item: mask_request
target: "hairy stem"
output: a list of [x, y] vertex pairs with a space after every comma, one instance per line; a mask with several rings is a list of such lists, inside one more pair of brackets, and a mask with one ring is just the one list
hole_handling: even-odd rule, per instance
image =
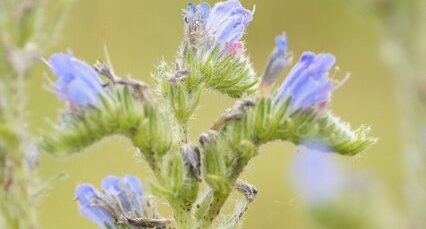
[[[28, 229], [38, 228], [37, 223], [35, 209], [31, 195], [31, 190], [29, 186], [31, 182], [32, 176], [31, 170], [28, 166], [28, 151], [30, 148], [31, 142], [27, 135], [24, 118], [25, 108], [25, 94], [24, 90], [25, 84], [25, 75], [18, 74], [8, 75], [1, 74], [3, 79], [14, 76], [15, 79], [5, 80], [5, 90], [3, 95], [7, 100], [8, 106], [3, 111], [0, 125], [8, 129], [9, 137], [4, 139], [6, 148], [2, 149], [6, 154], [3, 167], [4, 171], [2, 179], [3, 181], [1, 193], [2, 203], [4, 205], [1, 209], [7, 225], [11, 228]], [[11, 104], [17, 104], [12, 107]]]
[[219, 215], [220, 211], [225, 203], [229, 196], [230, 192], [226, 193], [223, 193], [211, 190], [204, 199], [203, 203], [200, 204], [203, 205], [208, 205], [207, 211], [201, 216], [199, 216], [198, 222], [195, 228], [198, 229], [210, 229], [215, 218]]

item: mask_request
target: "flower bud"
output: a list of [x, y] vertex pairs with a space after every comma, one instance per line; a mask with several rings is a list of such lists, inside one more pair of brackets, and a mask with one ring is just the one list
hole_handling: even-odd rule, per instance
[[285, 32], [281, 35], [276, 37], [276, 47], [271, 55], [264, 73], [260, 87], [260, 95], [263, 96], [268, 95], [268, 93], [271, 89], [275, 81], [279, 76], [283, 69], [288, 66], [291, 62], [292, 56], [288, 52], [287, 42], [287, 38]]
[[181, 148], [181, 154], [183, 159], [184, 165], [187, 171], [187, 172], [192, 173], [195, 178], [200, 179], [201, 171], [201, 164], [200, 153], [199, 148], [193, 145], [187, 144]]

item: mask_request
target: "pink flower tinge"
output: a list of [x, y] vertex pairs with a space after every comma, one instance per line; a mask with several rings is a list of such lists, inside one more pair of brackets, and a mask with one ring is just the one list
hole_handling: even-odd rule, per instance
[[228, 56], [235, 53], [235, 56], [239, 57], [240, 56], [244, 53], [245, 50], [244, 43], [239, 41], [237, 42], [235, 42], [228, 45], [225, 51], [225, 56]]

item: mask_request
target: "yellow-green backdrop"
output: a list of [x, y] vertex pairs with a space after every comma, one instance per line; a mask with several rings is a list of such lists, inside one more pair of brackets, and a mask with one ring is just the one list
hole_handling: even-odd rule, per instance
[[[342, 74], [350, 71], [352, 78], [341, 88], [335, 92], [331, 106], [335, 113], [356, 127], [363, 123], [373, 126], [372, 134], [380, 138], [379, 143], [360, 156], [341, 159], [352, 169], [370, 172], [376, 179], [384, 184], [391, 193], [391, 201], [398, 207], [403, 207], [403, 182], [401, 146], [398, 137], [398, 125], [393, 82], [389, 72], [381, 62], [378, 53], [381, 39], [374, 24], [362, 10], [354, 10], [342, 0], [242, 0], [246, 7], [257, 5], [253, 23], [249, 26], [245, 40], [256, 70], [260, 75], [274, 44], [274, 37], [284, 31], [288, 34], [290, 48], [297, 59], [304, 50], [335, 53]], [[122, 75], [130, 74], [136, 78], [153, 84], [150, 74], [162, 58], [172, 61], [177, 47], [182, 39], [182, 19], [180, 9], [186, 6], [186, 0], [77, 0], [71, 10], [60, 38], [52, 52], [71, 49], [76, 56], [91, 63], [98, 59], [104, 59], [103, 46], [107, 42], [116, 72]], [[100, 183], [102, 178], [110, 174], [120, 175], [136, 174], [146, 183], [152, 179], [147, 166], [135, 157], [134, 150], [124, 138], [114, 137], [106, 139], [82, 152], [66, 158], [53, 156], [42, 152], [39, 173], [44, 180], [61, 172], [67, 173], [67, 177], [54, 185], [38, 205], [40, 223], [46, 229], [96, 228], [92, 223], [80, 215], [74, 199], [75, 186], [81, 182]], [[294, 155], [294, 146], [279, 141], [262, 147], [259, 156], [253, 160], [243, 175], [245, 179], [257, 186], [260, 192], [247, 215], [244, 228], [252, 229], [265, 228], [312, 228], [300, 199], [289, 184], [287, 172]], [[47, 84], [43, 77], [51, 75], [47, 67], [39, 63], [28, 86], [31, 129], [36, 135], [51, 130], [50, 122], [56, 120], [58, 110], [64, 107], [55, 95], [44, 89]], [[204, 96], [198, 113], [192, 123], [191, 134], [194, 139], [212, 123], [216, 116], [233, 103], [232, 99], [208, 91]], [[144, 187], [149, 193], [149, 185]]]

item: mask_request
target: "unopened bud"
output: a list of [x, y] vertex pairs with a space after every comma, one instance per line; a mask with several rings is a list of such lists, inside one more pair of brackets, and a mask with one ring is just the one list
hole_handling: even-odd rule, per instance
[[251, 184], [248, 183], [242, 180], [238, 179], [234, 185], [234, 188], [239, 192], [244, 195], [249, 202], [252, 202], [255, 198], [258, 192], [257, 188]]
[[193, 173], [193, 174], [199, 181], [201, 173], [200, 167], [201, 169], [200, 153], [199, 148], [195, 146], [190, 144], [185, 144], [181, 149], [181, 154], [184, 162], [184, 166], [188, 172]]
[[217, 131], [213, 130], [209, 130], [206, 132], [202, 133], [199, 139], [200, 144], [204, 147], [207, 145], [211, 144], [216, 138], [218, 134]]

